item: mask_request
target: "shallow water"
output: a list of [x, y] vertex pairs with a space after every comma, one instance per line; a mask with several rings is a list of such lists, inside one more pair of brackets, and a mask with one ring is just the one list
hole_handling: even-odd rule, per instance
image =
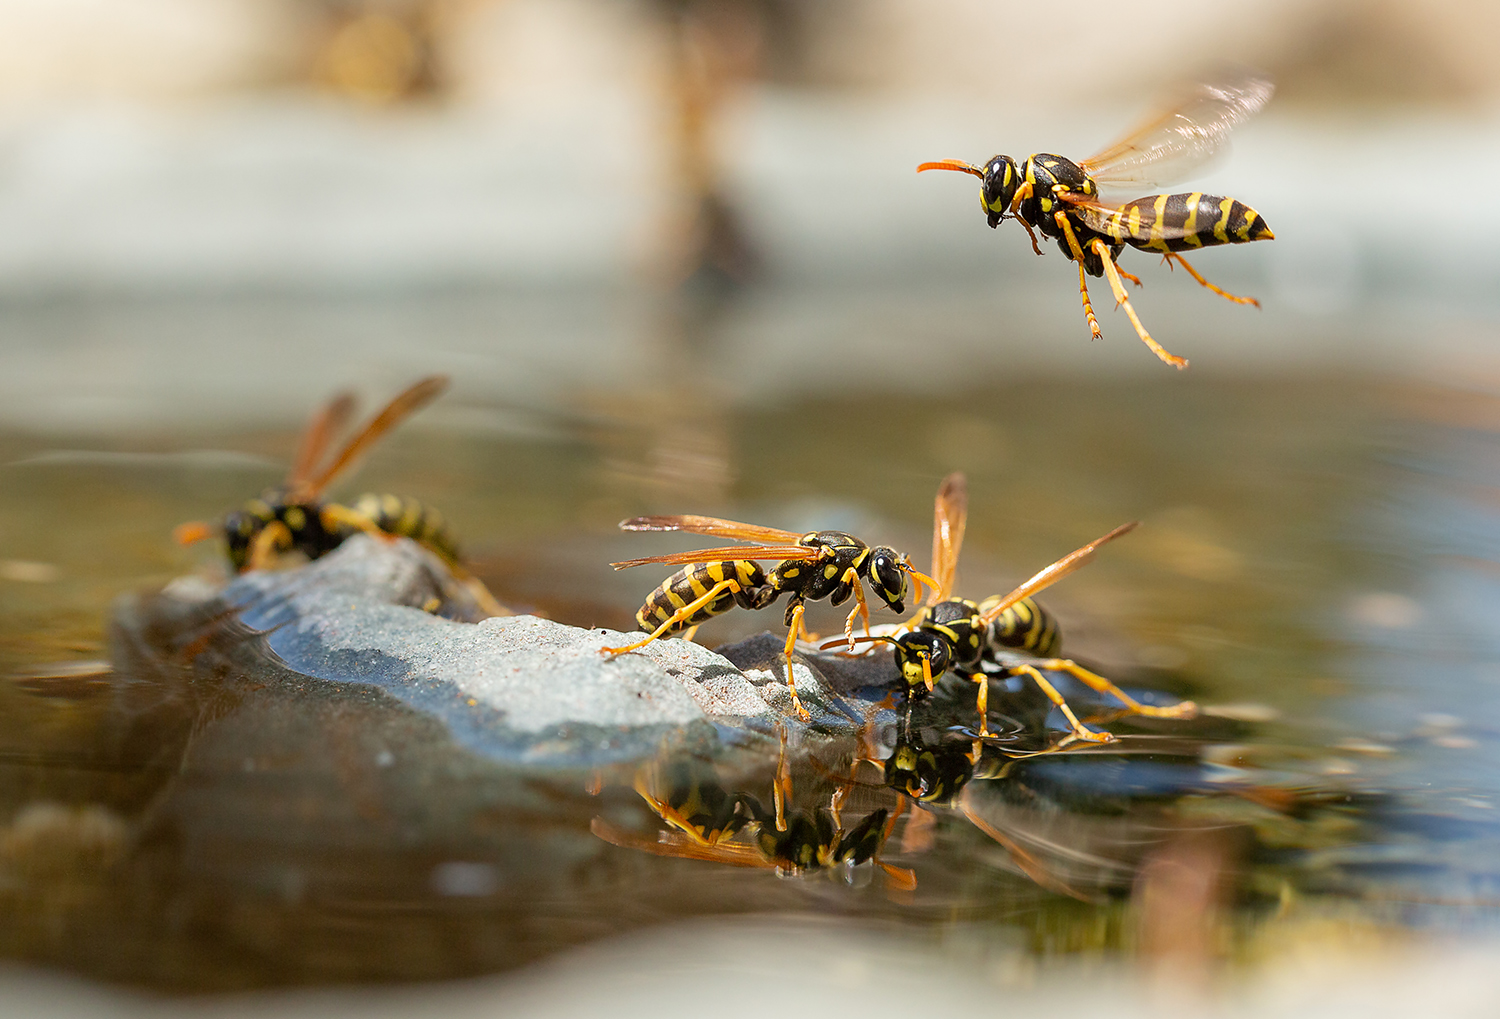
[[[1029, 787], [1084, 827], [1039, 837], [1077, 847], [1140, 839], [1139, 830], [1200, 831], [1165, 840], [1080, 900], [1023, 867], [961, 812], [944, 812], [930, 842], [917, 833], [889, 858], [917, 874], [915, 894], [687, 861], [607, 847], [587, 832], [596, 814], [644, 829], [650, 820], [622, 775], [594, 799], [582, 774], [517, 775], [452, 745], [438, 724], [368, 689], [286, 679], [270, 686], [200, 662], [190, 683], [179, 667], [119, 659], [115, 676], [89, 676], [87, 662], [104, 658], [113, 600], [187, 572], [220, 570], [214, 549], [171, 544], [175, 523], [215, 516], [275, 480], [295, 441], [295, 423], [254, 432], [209, 424], [0, 434], [0, 718], [7, 954], [163, 988], [229, 988], [354, 979], [437, 977], [503, 970], [595, 938], [669, 920], [744, 913], [831, 913], [926, 940], [963, 924], [1044, 954], [1143, 952], [1174, 923], [1151, 876], [1164, 867], [1225, 876], [1209, 955], [1251, 958], [1326, 917], [1376, 930], [1458, 930], [1492, 926], [1499, 719], [1493, 688], [1500, 404], [1481, 394], [1393, 378], [1136, 374], [1119, 381], [990, 378], [934, 396], [852, 388], [847, 395], [744, 399], [706, 382], [678, 356], [651, 387], [599, 388], [520, 410], [464, 388], [392, 436], [342, 490], [407, 492], [444, 509], [478, 573], [505, 602], [581, 626], [624, 626], [656, 576], [608, 571], [607, 561], [675, 546], [613, 531], [614, 521], [639, 512], [705, 512], [797, 529], [840, 527], [927, 556], [933, 489], [950, 469], [969, 474], [972, 510], [958, 586], [973, 596], [1003, 591], [1064, 552], [1130, 518], [1144, 525], [1043, 599], [1064, 621], [1068, 651], [1113, 676], [1191, 696], [1218, 713], [1173, 753], [1061, 757], [1029, 766]], [[774, 755], [765, 748], [726, 768], [725, 783], [766, 795]], [[1204, 795], [1204, 766], [1252, 773], [1257, 797]], [[710, 645], [752, 633], [776, 621], [733, 612], [700, 632]], [[1014, 821], [1015, 806], [988, 785], [971, 812]], [[832, 787], [816, 772], [797, 781], [813, 803]], [[824, 611], [813, 625], [834, 631], [839, 613]]]

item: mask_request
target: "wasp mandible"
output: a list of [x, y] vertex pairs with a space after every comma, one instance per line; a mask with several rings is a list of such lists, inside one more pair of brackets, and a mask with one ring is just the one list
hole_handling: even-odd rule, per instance
[[[862, 583], [869, 583], [880, 600], [898, 614], [905, 611], [908, 576], [931, 585], [932, 580], [912, 567], [907, 556], [887, 546], [870, 546], [853, 535], [834, 530], [799, 533], [710, 517], [685, 515], [637, 517], [620, 522], [621, 529], [636, 531], [685, 531], [757, 544], [727, 546], [647, 557], [611, 564], [616, 571], [648, 564], [688, 564], [648, 595], [635, 620], [650, 636], [624, 647], [600, 649], [612, 655], [633, 651], [661, 637], [690, 629], [737, 606], [749, 609], [767, 608], [783, 593], [791, 595], [784, 619], [789, 630], [785, 648], [788, 687], [796, 714], [805, 719], [810, 717], [797, 692], [791, 666], [796, 637], [810, 638], [803, 622], [806, 602], [827, 599], [836, 607], [852, 596], [857, 600], [845, 623], [845, 637], [852, 640], [854, 620], [861, 617], [868, 632], [869, 610]], [[778, 562], [768, 571], [756, 560]]]
[[1232, 302], [1260, 306], [1256, 299], [1235, 296], [1208, 282], [1180, 253], [1210, 246], [1275, 238], [1259, 213], [1235, 199], [1196, 192], [1148, 195], [1116, 205], [1105, 200], [1100, 189], [1169, 185], [1189, 178], [1221, 150], [1231, 129], [1264, 106], [1275, 89], [1269, 80], [1245, 73], [1215, 83], [1197, 85], [1115, 143], [1080, 163], [1051, 153], [1035, 153], [1020, 163], [1008, 155], [994, 155], [981, 168], [956, 159], [922, 163], [917, 172], [938, 169], [966, 172], [982, 179], [981, 203], [992, 229], [1006, 219], [1017, 219], [1027, 231], [1036, 254], [1042, 254], [1033, 229], [1056, 240], [1065, 257], [1077, 263], [1083, 307], [1093, 338], [1103, 336], [1088, 294], [1087, 276], [1106, 275], [1118, 306], [1123, 306], [1140, 339], [1162, 360], [1180, 369], [1189, 362], [1166, 351], [1141, 324], [1123, 287], [1122, 276], [1139, 286], [1140, 279], [1118, 268], [1117, 261], [1125, 246], [1161, 253], [1168, 264], [1178, 263], [1200, 284]]
[[[1189, 700], [1167, 708], [1143, 704], [1106, 679], [1059, 655], [1062, 635], [1054, 617], [1033, 600], [1033, 596], [1090, 562], [1100, 547], [1136, 528], [1136, 521], [1122, 525], [1044, 568], [1008, 594], [976, 602], [951, 596], [967, 519], [967, 483], [961, 472], [945, 477], [935, 498], [932, 576], [936, 583], [926, 605], [912, 620], [911, 629], [898, 635], [852, 638], [852, 642], [878, 641], [893, 644], [896, 662], [907, 690], [908, 710], [913, 699], [928, 694], [944, 673], [952, 671], [976, 683], [981, 738], [987, 735], [988, 681], [996, 673], [1029, 677], [1067, 720], [1072, 732], [1058, 746], [1078, 741], [1098, 743], [1113, 741], [1112, 734], [1085, 726], [1042, 671], [1065, 672], [1095, 691], [1118, 700], [1128, 713], [1167, 718], [1193, 718], [1198, 708]], [[1008, 650], [1034, 657], [1034, 661], [1006, 663], [999, 658]]]

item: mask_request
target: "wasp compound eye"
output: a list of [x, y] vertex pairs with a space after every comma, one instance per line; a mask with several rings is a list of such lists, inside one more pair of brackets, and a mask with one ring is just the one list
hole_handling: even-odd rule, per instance
[[1007, 156], [994, 156], [986, 163], [982, 184], [982, 199], [992, 227], [996, 226], [1009, 209], [1019, 185], [1019, 170], [1014, 160]]
[[885, 547], [879, 547], [871, 551], [869, 577], [878, 597], [897, 613], [904, 612], [904, 601], [907, 591], [907, 577], [902, 558], [895, 550]]

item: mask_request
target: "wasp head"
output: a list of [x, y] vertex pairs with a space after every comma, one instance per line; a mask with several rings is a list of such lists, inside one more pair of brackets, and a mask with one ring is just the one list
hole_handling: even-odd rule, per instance
[[910, 696], [924, 695], [930, 691], [934, 682], [945, 673], [952, 663], [952, 649], [948, 641], [942, 636], [925, 630], [914, 630], [900, 635], [894, 641], [894, 657]]
[[982, 181], [982, 202], [990, 227], [995, 228], [1008, 212], [1020, 183], [1020, 173], [1016, 163], [1010, 156], [996, 155], [985, 163]]
[[868, 561], [868, 577], [875, 592], [884, 603], [897, 613], [904, 613], [904, 602], [907, 592], [907, 577], [911, 570], [905, 556], [888, 547], [881, 546], [871, 549]]
[[244, 572], [248, 564], [251, 545], [256, 537], [266, 525], [266, 521], [254, 514], [243, 510], [237, 510], [229, 513], [224, 520], [223, 529], [229, 560], [235, 572]]

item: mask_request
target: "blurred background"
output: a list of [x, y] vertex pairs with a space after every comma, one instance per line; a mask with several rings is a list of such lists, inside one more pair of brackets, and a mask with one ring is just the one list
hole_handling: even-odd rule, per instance
[[[612, 530], [635, 512], [709, 512], [793, 528], [842, 527], [926, 555], [932, 490], [949, 469], [970, 473], [973, 511], [962, 577], [971, 593], [998, 591], [1125, 519], [1146, 522], [1053, 599], [1080, 648], [1117, 666], [1174, 669], [1206, 699], [1255, 705], [1263, 740], [1313, 775], [1365, 776], [1384, 789], [1425, 789], [1455, 816], [1486, 818], [1500, 789], [1500, 569], [1500, 258], [1500, 209], [1488, 198], [1500, 160], [1500, 7], [1475, 0], [1090, 4], [1046, 16], [1032, 5], [951, 0], [0, 0], [0, 670], [101, 657], [111, 598], [213, 563], [215, 553], [171, 544], [174, 523], [217, 516], [278, 479], [305, 415], [336, 389], [356, 388], [372, 407], [423, 373], [452, 373], [454, 392], [389, 438], [354, 487], [404, 491], [444, 508], [479, 572], [506, 601], [581, 625], [623, 626], [656, 578], [608, 574], [601, 564], [644, 547]], [[1018, 226], [986, 227], [970, 177], [913, 172], [920, 161], [1050, 151], [1083, 158], [1136, 122], [1163, 93], [1230, 63], [1265, 70], [1277, 95], [1194, 188], [1239, 197], [1267, 218], [1276, 241], [1204, 252], [1196, 268], [1262, 308], [1232, 306], [1138, 252], [1122, 261], [1146, 283], [1131, 299], [1155, 337], [1193, 365], [1179, 374], [1151, 357], [1098, 283], [1092, 291], [1105, 337], [1090, 342], [1072, 267], [1051, 246], [1037, 259]], [[6, 724], [67, 723], [28, 701]], [[709, 644], [763, 623], [726, 618]], [[1357, 920], [1367, 945], [1392, 918]]]

